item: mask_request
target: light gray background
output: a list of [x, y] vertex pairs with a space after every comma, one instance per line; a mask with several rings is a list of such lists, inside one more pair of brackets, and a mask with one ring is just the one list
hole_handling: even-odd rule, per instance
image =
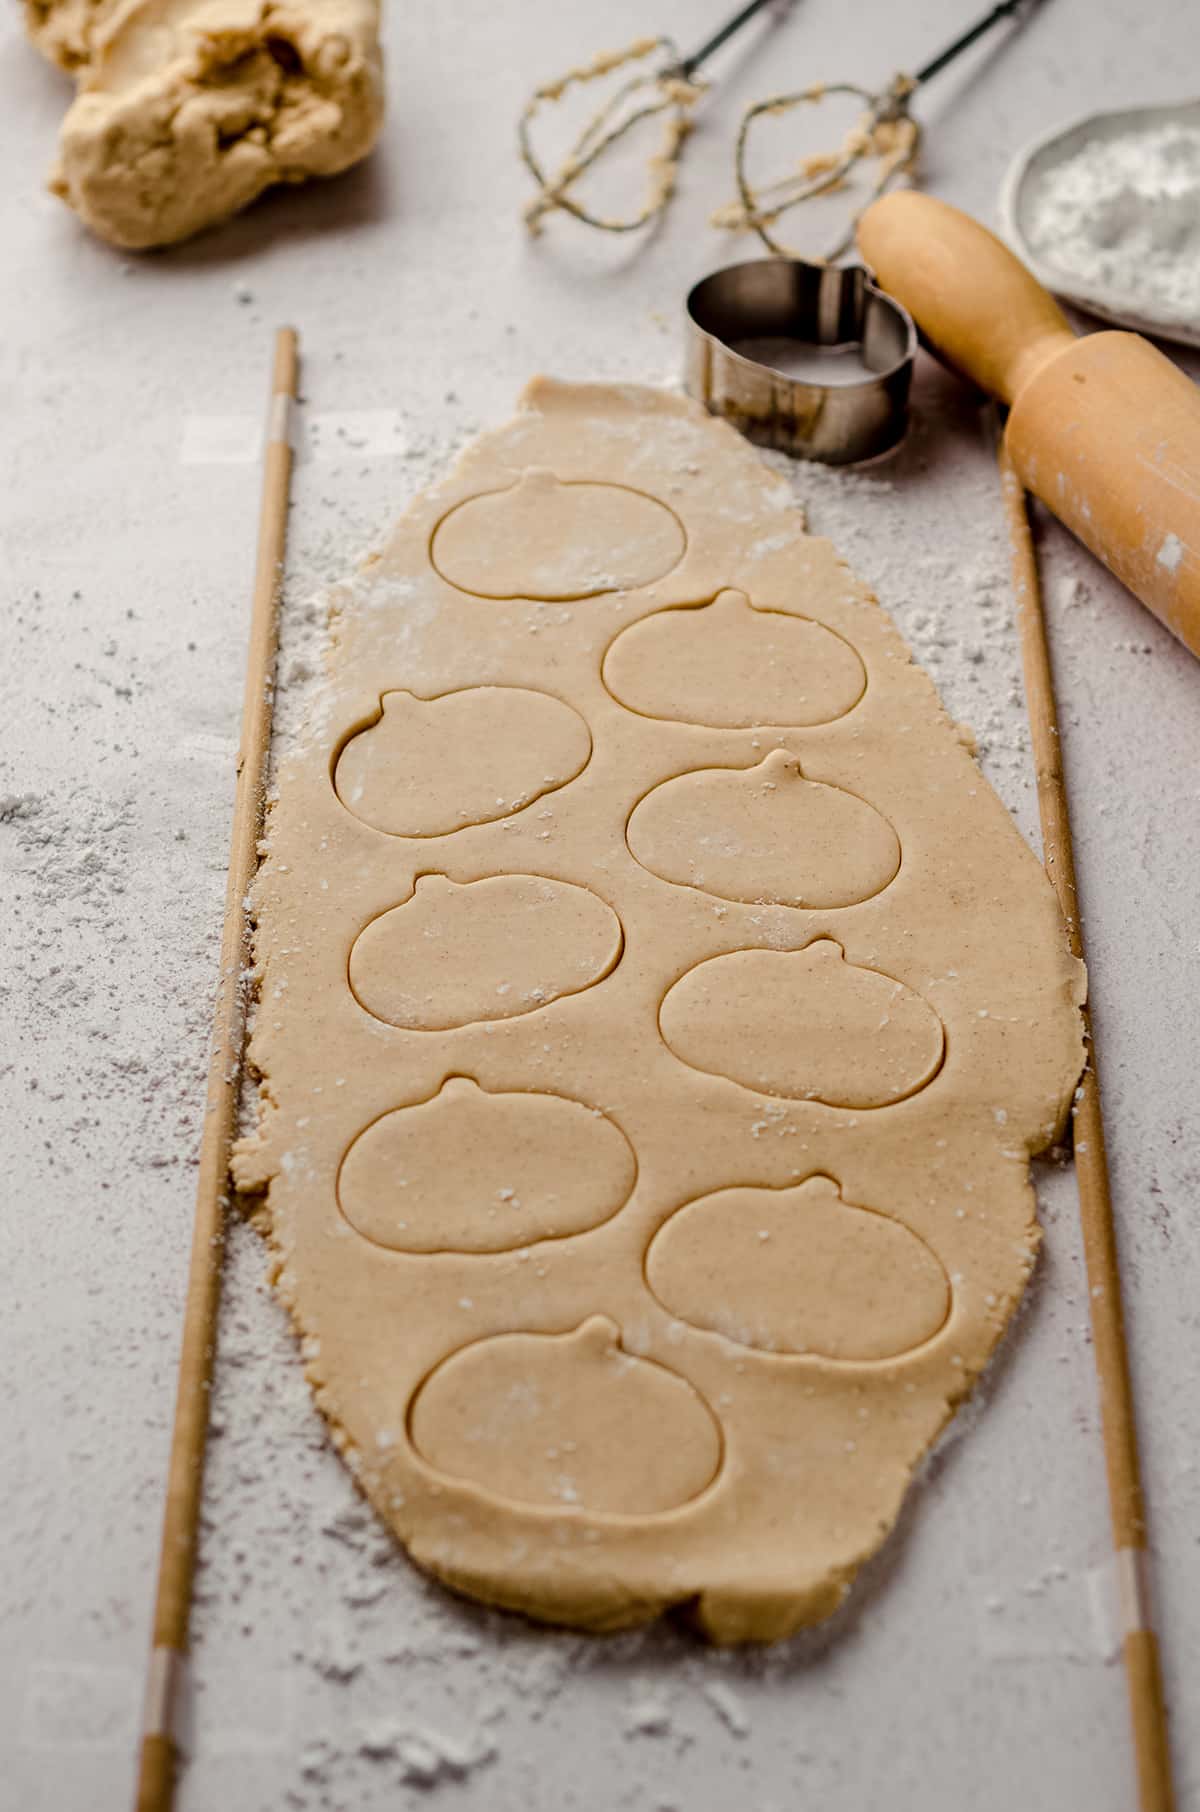
[[[956, 0], [800, 0], [786, 25], [722, 60], [666, 230], [643, 244], [597, 242], [561, 222], [532, 244], [517, 224], [525, 183], [512, 149], [514, 115], [531, 83], [654, 25], [689, 43], [717, 19], [721, 1], [611, 0], [605, 5], [443, 3], [387, 9], [391, 118], [371, 165], [326, 189], [286, 195], [171, 255], [123, 257], [89, 238], [42, 188], [67, 88], [24, 44], [12, 6], [0, 31], [0, 361], [3, 401], [0, 909], [0, 1273], [0, 1805], [22, 1812], [104, 1812], [127, 1805], [156, 1556], [224, 870], [258, 487], [249, 452], [264, 398], [270, 328], [289, 318], [303, 331], [305, 426], [289, 557], [282, 727], [293, 721], [319, 635], [311, 594], [364, 551], [474, 427], [502, 419], [529, 373], [669, 381], [679, 369], [679, 306], [690, 280], [733, 254], [706, 216], [729, 192], [729, 143], [745, 100], [841, 73], [874, 83], [937, 48], [973, 11]], [[196, 1619], [197, 1733], [182, 1812], [304, 1808], [665, 1809], [1124, 1812], [1134, 1801], [1123, 1687], [1094, 1607], [1108, 1546], [1104, 1484], [1072, 1173], [1042, 1167], [1046, 1255], [1015, 1334], [837, 1627], [768, 1655], [714, 1656], [669, 1630], [601, 1642], [541, 1632], [451, 1601], [416, 1577], [361, 1508], [312, 1408], [254, 1236], [240, 1228], [230, 1251]], [[1052, 524], [1042, 540], [1084, 894], [1182, 1805], [1200, 1806], [1200, 1652], [1197, 1040], [1200, 667]], [[1031, 837], [1037, 826], [990, 441], [971, 396], [923, 362], [914, 433], [900, 458], [865, 477], [799, 469], [797, 495], [881, 594], [959, 715], [978, 728], [986, 769]], [[975, 53], [925, 97], [925, 185], [991, 220], [1006, 161], [1028, 137], [1092, 107], [1182, 97], [1196, 73], [1193, 0], [1048, 0], [1019, 38]]]

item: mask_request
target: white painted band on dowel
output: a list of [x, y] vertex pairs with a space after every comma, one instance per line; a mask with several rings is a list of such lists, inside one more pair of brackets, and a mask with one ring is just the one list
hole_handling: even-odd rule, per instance
[[[303, 415], [285, 393], [277, 394], [268, 409], [267, 440], [289, 442], [304, 458], [325, 464], [349, 458], [367, 460], [403, 458], [410, 448], [401, 415], [397, 410], [307, 411]], [[262, 455], [264, 430], [262, 415], [190, 415], [185, 418], [179, 457], [183, 465], [226, 466], [255, 464]]]
[[1124, 1547], [1115, 1551], [1113, 1561], [1115, 1578], [1118, 1625], [1121, 1640], [1132, 1634], [1153, 1628], [1150, 1612], [1148, 1568], [1146, 1550], [1138, 1548]]
[[278, 392], [272, 398], [268, 429], [268, 443], [292, 444], [292, 419], [294, 398], [287, 392]]
[[190, 1670], [187, 1656], [177, 1650], [159, 1645], [152, 1649], [147, 1674], [143, 1718], [143, 1736], [167, 1736], [179, 1752], [186, 1752], [190, 1744]]

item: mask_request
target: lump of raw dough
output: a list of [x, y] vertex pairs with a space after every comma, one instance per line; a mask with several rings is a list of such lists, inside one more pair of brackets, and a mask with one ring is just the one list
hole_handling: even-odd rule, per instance
[[382, 59], [378, 40], [378, 0], [304, 0], [303, 5], [275, 6], [268, 0], [66, 0], [32, 0], [31, 30], [47, 54], [78, 67], [79, 92], [63, 123], [59, 161], [50, 185], [99, 236], [123, 247], [140, 248], [177, 242], [245, 207], [274, 185], [339, 173], [367, 155], [379, 133], [383, 109]]
[[25, 0], [24, 12], [27, 34], [36, 46], [48, 59], [72, 73], [91, 60], [93, 41], [121, 4], [123, 0]]

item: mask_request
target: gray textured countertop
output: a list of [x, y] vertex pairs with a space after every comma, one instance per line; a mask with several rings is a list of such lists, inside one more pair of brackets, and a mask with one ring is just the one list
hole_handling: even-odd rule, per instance
[[[259, 479], [251, 462], [274, 324], [293, 318], [304, 336], [303, 447], [294, 489], [280, 723], [286, 735], [319, 643], [313, 593], [351, 564], [474, 428], [502, 419], [530, 373], [668, 381], [679, 371], [679, 305], [690, 281], [733, 253], [706, 217], [729, 193], [729, 144], [744, 101], [824, 76], [877, 81], [937, 48], [972, 10], [946, 0], [883, 7], [800, 0], [786, 26], [724, 59], [664, 231], [642, 244], [599, 242], [560, 222], [531, 244], [516, 220], [525, 184], [511, 145], [514, 116], [528, 87], [594, 50], [661, 26], [689, 44], [722, 9], [616, 0], [601, 12], [539, 0], [498, 9], [447, 0], [440, 7], [388, 8], [391, 119], [376, 158], [334, 186], [276, 197], [222, 230], [168, 254], [126, 258], [91, 240], [42, 188], [66, 89], [23, 42], [13, 8], [0, 29], [0, 106], [7, 172], [0, 203], [4, 662], [0, 666], [0, 990], [0, 1266], [6, 1279], [0, 1422], [0, 1805], [28, 1812], [105, 1812], [128, 1804], [157, 1546], [226, 851]], [[1101, 1598], [1108, 1517], [1072, 1172], [1039, 1169], [1046, 1254], [1012, 1339], [911, 1499], [899, 1529], [835, 1626], [770, 1654], [714, 1655], [666, 1629], [601, 1642], [539, 1631], [449, 1600], [414, 1574], [360, 1505], [311, 1404], [255, 1235], [239, 1227], [230, 1250], [196, 1618], [196, 1736], [181, 1812], [276, 1812], [280, 1808], [588, 1809], [888, 1812], [1127, 1812], [1134, 1796], [1122, 1673], [1106, 1656]], [[1074, 809], [1183, 1807], [1200, 1807], [1200, 1356], [1196, 1001], [1200, 966], [1200, 668], [1053, 524], [1041, 540]], [[1032, 838], [1037, 827], [998, 497], [986, 428], [967, 392], [923, 360], [912, 436], [898, 459], [863, 476], [797, 469], [796, 493], [892, 610], [956, 715], [976, 726], [985, 769]], [[1195, 18], [1188, 0], [1048, 0], [1017, 40], [977, 51], [927, 94], [925, 185], [991, 221], [1008, 158], [1037, 133], [1094, 107], [1180, 97], [1194, 74]]]

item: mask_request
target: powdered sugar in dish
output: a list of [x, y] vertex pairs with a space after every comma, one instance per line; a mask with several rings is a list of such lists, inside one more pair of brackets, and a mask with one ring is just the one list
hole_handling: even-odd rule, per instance
[[1097, 120], [1095, 134], [1062, 161], [1041, 160], [1030, 169], [1027, 192], [1020, 204], [1021, 228], [1030, 250], [1073, 286], [1097, 296], [1105, 292], [1114, 304], [1123, 300], [1142, 311], [1200, 325], [1200, 125], [1171, 120], [1107, 135]]

